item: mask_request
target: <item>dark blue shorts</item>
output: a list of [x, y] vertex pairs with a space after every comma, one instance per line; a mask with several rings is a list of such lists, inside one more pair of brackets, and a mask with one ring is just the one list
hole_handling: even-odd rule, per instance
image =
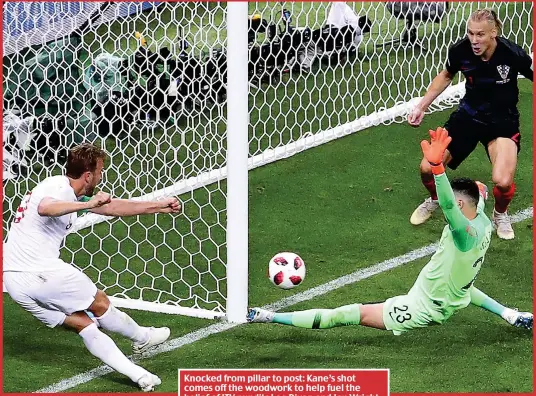
[[474, 150], [479, 143], [483, 144], [489, 159], [488, 144], [500, 137], [512, 139], [516, 144], [519, 154], [521, 137], [519, 130], [519, 114], [508, 115], [503, 117], [489, 117], [489, 121], [482, 121], [474, 117], [462, 108], [459, 108], [451, 114], [444, 127], [452, 138], [448, 148], [452, 158], [448, 165], [449, 168], [456, 169]]

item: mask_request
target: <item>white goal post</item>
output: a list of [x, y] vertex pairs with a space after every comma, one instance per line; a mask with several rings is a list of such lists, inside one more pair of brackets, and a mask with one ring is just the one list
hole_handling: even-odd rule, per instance
[[[3, 134], [3, 229], [5, 242], [14, 211], [25, 193], [46, 177], [62, 172], [64, 148], [88, 140], [107, 150], [109, 158], [102, 188], [117, 197], [143, 200], [178, 195], [185, 209], [181, 216], [154, 215], [120, 219], [91, 214], [80, 215], [62, 249], [62, 258], [86, 272], [121, 307], [241, 322], [245, 319], [248, 297], [248, 171], [373, 126], [401, 122], [445, 63], [447, 48], [465, 34], [466, 19], [476, 8], [493, 7], [505, 25], [501, 34], [533, 53], [533, 2], [412, 2], [413, 6], [399, 9], [390, 2], [312, 3], [272, 2], [131, 2], [3, 2], [3, 85], [4, 99]], [[464, 81], [460, 76], [431, 106], [430, 113], [455, 106], [464, 93]]]

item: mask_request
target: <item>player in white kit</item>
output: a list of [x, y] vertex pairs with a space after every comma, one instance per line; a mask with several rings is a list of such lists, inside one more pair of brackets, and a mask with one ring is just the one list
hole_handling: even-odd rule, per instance
[[[176, 198], [146, 202], [116, 199], [103, 192], [94, 193], [95, 188], [101, 180], [106, 155], [104, 151], [90, 144], [82, 144], [69, 151], [65, 176], [55, 176], [47, 178], [37, 185], [21, 202], [9, 231], [7, 242], [4, 247], [3, 268], [4, 284], [11, 298], [49, 327], [63, 326], [77, 332], [90, 352], [115, 370], [127, 376], [144, 391], [151, 391], [162, 382], [157, 376], [136, 365], [123, 354], [109, 336], [99, 330], [99, 328], [124, 335], [132, 341], [134, 353], [140, 353], [165, 341], [170, 335], [169, 328], [142, 327], [126, 314], [113, 306], [104, 292], [98, 289], [92, 281], [81, 271], [60, 259], [60, 246], [77, 217], [77, 212], [86, 211], [109, 216], [127, 216], [156, 213], [180, 213], [181, 206]], [[95, 317], [91, 319], [87, 312]]]

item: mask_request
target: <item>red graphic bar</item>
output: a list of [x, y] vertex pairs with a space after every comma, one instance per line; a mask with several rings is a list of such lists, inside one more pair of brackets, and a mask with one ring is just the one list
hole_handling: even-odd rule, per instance
[[325, 396], [389, 396], [389, 369], [383, 369], [243, 369], [178, 369], [178, 396]]

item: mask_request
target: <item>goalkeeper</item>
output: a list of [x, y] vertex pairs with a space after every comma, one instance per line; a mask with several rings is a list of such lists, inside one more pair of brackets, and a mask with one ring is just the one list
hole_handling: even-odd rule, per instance
[[431, 143], [423, 141], [421, 145], [424, 156], [431, 165], [437, 189], [439, 202], [448, 223], [444, 228], [438, 249], [421, 271], [416, 281], [408, 294], [389, 298], [384, 303], [370, 304], [354, 304], [332, 309], [317, 309], [286, 313], [276, 313], [258, 308], [250, 309], [247, 318], [248, 322], [271, 322], [305, 328], [322, 329], [350, 325], [359, 325], [389, 330], [398, 335], [409, 330], [443, 323], [455, 313], [471, 304], [481, 307], [500, 316], [510, 324], [516, 327], [532, 329], [533, 317], [531, 313], [518, 312], [503, 306], [472, 285], [475, 280], [483, 264], [485, 255], [491, 241], [492, 227], [491, 222], [484, 212], [484, 201], [487, 196], [487, 189], [483, 184], [467, 179], [458, 179], [449, 184], [442, 161], [443, 155], [451, 139], [444, 128], [439, 128], [435, 131], [430, 131]]

